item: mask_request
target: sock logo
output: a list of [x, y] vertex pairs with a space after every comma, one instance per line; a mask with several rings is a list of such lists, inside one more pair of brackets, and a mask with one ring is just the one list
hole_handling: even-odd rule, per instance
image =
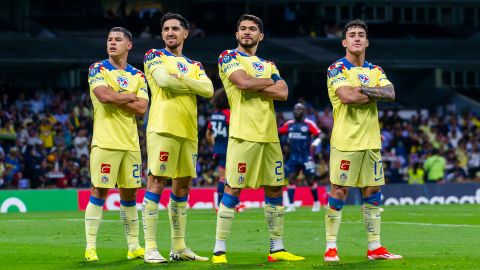
[[350, 161], [346, 160], [341, 160], [340, 167], [341, 171], [342, 170], [348, 171], [349, 169]]
[[160, 161], [166, 161], [164, 162], [168, 161], [169, 153], [170, 152], [160, 152]]
[[247, 166], [246, 163], [238, 163], [238, 173], [246, 173]]
[[108, 174], [110, 173], [111, 165], [109, 164], [103, 164], [102, 162], [101, 167], [101, 173], [105, 173]]

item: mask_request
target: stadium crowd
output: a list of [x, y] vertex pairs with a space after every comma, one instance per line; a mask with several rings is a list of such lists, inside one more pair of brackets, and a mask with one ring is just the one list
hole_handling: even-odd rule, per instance
[[[69, 90], [58, 90], [44, 89], [33, 92], [8, 91], [11, 93], [19, 93], [15, 96], [4, 92], [0, 102], [0, 189], [30, 188], [88, 188], [90, 184], [89, 155], [92, 132], [93, 114], [89, 93], [79, 89]], [[480, 118], [469, 112], [458, 113], [453, 110], [442, 114], [431, 111], [427, 113], [415, 112], [408, 118], [402, 118], [399, 111], [387, 110], [380, 113], [383, 150], [383, 169], [388, 183], [422, 184], [426, 182], [453, 182], [480, 181]], [[197, 170], [198, 178], [193, 181], [195, 186], [213, 185], [218, 177], [215, 171], [215, 164], [211, 157], [212, 148], [208, 144], [205, 136], [208, 118], [214, 109], [206, 99], [199, 99], [198, 111], [199, 141]], [[333, 125], [333, 118], [330, 106], [318, 111], [306, 101], [298, 100], [307, 106], [306, 118], [315, 122], [322, 131], [322, 141], [315, 154], [316, 174], [320, 184], [328, 184], [329, 138]], [[145, 136], [147, 116], [139, 121], [139, 130], [144, 168], [142, 178], [146, 179], [146, 161]], [[277, 113], [277, 124], [282, 125], [291, 115], [290, 111]], [[283, 143], [283, 149], [286, 157], [289, 153], [288, 144]]]

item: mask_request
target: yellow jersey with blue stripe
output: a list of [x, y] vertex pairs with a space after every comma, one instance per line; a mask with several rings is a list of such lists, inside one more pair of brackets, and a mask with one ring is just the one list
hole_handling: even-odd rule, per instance
[[206, 79], [205, 70], [200, 62], [193, 61], [183, 56], [177, 56], [169, 52], [165, 49], [152, 49], [146, 52], [144, 59], [144, 68], [151, 93], [151, 103], [147, 128], [147, 132], [166, 133], [198, 142], [197, 113], [197, 103], [196, 94], [192, 93], [180, 93], [163, 89], [157, 85], [152, 75], [155, 70], [160, 67], [167, 68], [169, 73], [191, 78], [197, 80]]
[[90, 94], [94, 109], [94, 124], [92, 146], [96, 146], [107, 149], [138, 151], [140, 150], [136, 119], [134, 114], [127, 112], [112, 104], [101, 103], [93, 92], [94, 89], [99, 86], [111, 87], [115, 92], [122, 93], [134, 93], [140, 98], [148, 99], [147, 84], [144, 73], [128, 64], [125, 69], [118, 69], [111, 64], [108, 59], [90, 65], [89, 72], [88, 81], [90, 89]]
[[334, 63], [328, 68], [327, 75], [327, 82], [329, 98], [333, 107], [334, 125], [331, 138], [331, 146], [343, 151], [356, 151], [370, 149], [381, 149], [380, 129], [378, 118], [378, 111], [376, 102], [365, 104], [361, 104], [347, 105], [342, 103], [336, 94], [336, 90], [342, 86], [348, 86], [355, 87], [359, 86], [380, 87], [391, 84], [384, 72], [380, 67], [365, 61], [363, 66], [359, 67], [355, 66], [346, 59], [342, 58]]
[[254, 91], [245, 91], [241, 90], [233, 83], [229, 79], [230, 75], [234, 72], [241, 69], [251, 76], [258, 78], [269, 78], [276, 77], [281, 79], [278, 69], [273, 62], [267, 61], [256, 56], [250, 56], [235, 49], [231, 50], [226, 50], [220, 54], [218, 61], [219, 75], [221, 79], [229, 101], [231, 113], [230, 118], [229, 137], [255, 142], [279, 142], [273, 99], [262, 95]]

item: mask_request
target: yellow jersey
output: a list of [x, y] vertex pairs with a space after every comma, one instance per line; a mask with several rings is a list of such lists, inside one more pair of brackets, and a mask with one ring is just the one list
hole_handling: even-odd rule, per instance
[[377, 104], [376, 103], [347, 105], [342, 103], [336, 94], [336, 90], [342, 86], [348, 86], [355, 87], [359, 86], [380, 87], [391, 84], [384, 72], [380, 67], [372, 64], [365, 61], [363, 66], [359, 67], [355, 66], [346, 59], [342, 58], [334, 63], [328, 68], [327, 75], [327, 82], [329, 98], [333, 107], [334, 124], [331, 139], [331, 146], [343, 151], [356, 151], [370, 149], [381, 149], [381, 143]]
[[251, 76], [258, 78], [272, 78], [281, 79], [279, 72], [274, 63], [260, 58], [256, 56], [250, 56], [235, 49], [231, 50], [226, 50], [220, 54], [218, 62], [219, 74], [228, 98], [231, 112], [230, 118], [229, 137], [255, 142], [279, 142], [273, 99], [262, 95], [254, 91], [245, 91], [241, 90], [233, 83], [229, 79], [230, 75], [234, 72], [241, 69]]
[[124, 70], [115, 68], [107, 59], [100, 62], [96, 62], [90, 66], [89, 71], [88, 81], [90, 88], [90, 94], [94, 110], [94, 124], [92, 146], [96, 146], [107, 149], [127, 150], [134, 151], [140, 151], [139, 142], [136, 119], [134, 114], [129, 113], [112, 104], [107, 104], [101, 103], [93, 92], [93, 89], [99, 86], [111, 87], [115, 91], [119, 93], [134, 93], [140, 98], [148, 99], [147, 84], [144, 74], [139, 70], [128, 64]]
[[165, 49], [152, 49], [146, 52], [144, 59], [144, 68], [151, 93], [151, 103], [147, 127], [147, 132], [166, 133], [198, 142], [197, 113], [197, 105], [196, 94], [192, 93], [179, 93], [163, 89], [157, 85], [152, 75], [154, 70], [160, 67], [165, 67], [170, 74], [176, 74], [197, 80], [207, 79], [204, 68], [200, 62], [193, 61], [183, 56], [177, 56], [169, 52]]

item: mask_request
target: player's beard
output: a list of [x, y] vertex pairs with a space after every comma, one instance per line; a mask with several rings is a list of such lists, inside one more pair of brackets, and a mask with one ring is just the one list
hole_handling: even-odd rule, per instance
[[241, 39], [237, 39], [238, 42], [240, 46], [241, 46], [246, 49], [249, 49], [254, 47], [258, 45], [259, 41], [257, 40], [252, 40], [252, 42], [250, 43], [242, 42], [242, 40]]
[[173, 45], [166, 45], [167, 48], [171, 50], [175, 50], [182, 44], [180, 43], [176, 43]]

